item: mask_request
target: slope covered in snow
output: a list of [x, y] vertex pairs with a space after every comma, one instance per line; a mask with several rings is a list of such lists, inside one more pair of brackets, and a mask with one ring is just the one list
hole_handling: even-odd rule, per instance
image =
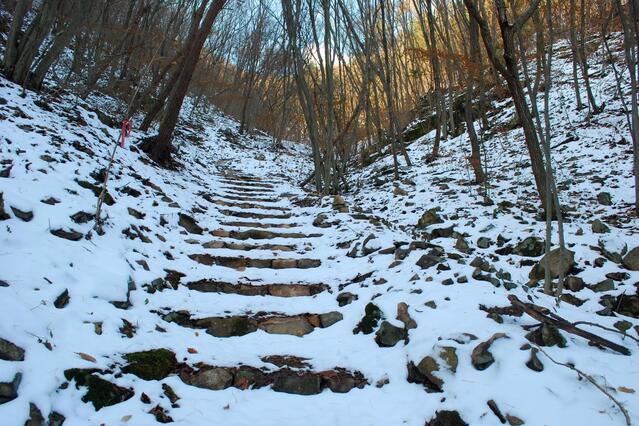
[[[198, 115], [181, 126], [178, 139], [180, 169], [167, 171], [154, 166], [134, 145], [145, 136], [134, 131], [125, 149], [118, 149], [110, 182], [104, 235], [92, 231], [95, 206], [107, 159], [120, 132], [103, 124], [91, 106], [65, 94], [20, 96], [20, 88], [3, 80], [0, 89], [0, 313], [0, 418], [17, 425], [37, 416], [66, 419], [64, 424], [150, 424], [171, 419], [175, 424], [282, 425], [312, 424], [421, 425], [435, 417], [475, 425], [502, 424], [492, 408], [497, 407], [509, 424], [621, 425], [624, 416], [615, 404], [586, 380], [537, 351], [537, 344], [556, 361], [572, 364], [592, 377], [627, 408], [633, 422], [639, 421], [637, 338], [636, 252], [626, 253], [639, 245], [637, 219], [631, 216], [632, 186], [630, 141], [610, 70], [593, 68], [593, 84], [607, 109], [594, 117], [573, 110], [568, 63], [557, 59], [551, 100], [554, 154], [563, 204], [567, 207], [566, 239], [574, 255], [569, 290], [558, 308], [529, 275], [541, 256], [544, 223], [540, 221], [520, 129], [504, 130], [514, 114], [508, 100], [494, 106], [493, 133], [487, 139], [492, 203], [479, 196], [464, 165], [468, 142], [465, 135], [443, 142], [443, 156], [430, 166], [418, 165], [429, 149], [428, 135], [410, 146], [409, 153], [417, 166], [403, 171], [402, 192], [393, 188], [386, 159], [350, 176], [357, 190], [343, 200], [317, 199], [296, 185], [312, 170], [307, 148], [291, 143], [274, 152], [269, 137], [237, 135], [237, 123], [217, 113]], [[586, 321], [607, 329], [581, 323], [580, 327], [630, 351], [630, 355], [591, 345], [588, 340], [540, 323], [511, 305], [508, 296], [538, 305], [571, 322]], [[108, 111], [109, 100], [96, 98], [91, 102]]]

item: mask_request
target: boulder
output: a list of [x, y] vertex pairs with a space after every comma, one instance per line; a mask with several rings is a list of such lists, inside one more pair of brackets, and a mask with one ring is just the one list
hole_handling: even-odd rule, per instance
[[259, 328], [270, 334], [283, 334], [294, 335], [300, 337], [312, 332], [314, 328], [307, 320], [304, 316], [295, 316], [293, 317], [275, 317], [269, 318], [259, 323]]
[[334, 311], [327, 313], [319, 315], [321, 327], [324, 328], [330, 327], [332, 325], [342, 320], [343, 316], [340, 312]]
[[600, 220], [598, 219], [597, 219], [591, 222], [591, 228], [593, 233], [603, 234], [606, 233], [610, 232], [610, 228]]
[[566, 341], [559, 331], [555, 326], [548, 324], [544, 323], [539, 327], [531, 332], [527, 333], [525, 337], [530, 341], [540, 346], [557, 346], [561, 348], [566, 347]]
[[432, 373], [440, 370], [439, 365], [435, 359], [430, 356], [425, 356], [416, 367], [411, 361], [406, 368], [408, 368], [407, 381], [410, 383], [417, 383], [422, 384], [427, 392], [442, 392], [443, 380]]
[[408, 339], [407, 332], [405, 329], [394, 326], [387, 321], [383, 321], [378, 331], [377, 331], [375, 340], [379, 347], [392, 347], [396, 345], [401, 339], [405, 341]]
[[584, 288], [584, 280], [579, 277], [574, 276], [570, 276], [565, 278], [564, 283], [565, 287], [574, 292], [577, 292]]
[[16, 217], [25, 222], [30, 222], [34, 217], [34, 215], [32, 211], [24, 211], [12, 206], [11, 209]]
[[443, 223], [443, 220], [438, 216], [437, 209], [433, 208], [426, 211], [421, 217], [418, 221], [417, 226], [418, 229], [422, 229], [426, 228], [431, 225], [436, 224]]
[[204, 231], [197, 223], [195, 219], [187, 214], [179, 213], [179, 218], [178, 225], [185, 229], [188, 233], [195, 234], [201, 235]]
[[24, 361], [25, 352], [22, 348], [7, 340], [0, 338], [0, 359], [7, 361]]
[[606, 192], [600, 192], [597, 196], [597, 200], [599, 204], [608, 206], [612, 205], [612, 201], [610, 193]]
[[189, 376], [185, 381], [188, 384], [200, 388], [215, 390], [222, 390], [230, 387], [233, 383], [233, 374], [224, 368], [210, 367], [203, 368]]
[[357, 325], [353, 331], [354, 334], [362, 333], [365, 334], [371, 334], [377, 327], [379, 320], [383, 318], [383, 313], [380, 308], [371, 302], [369, 302], [365, 308], [365, 314], [361, 321]]
[[595, 292], [604, 292], [611, 291], [615, 289], [615, 285], [613, 280], [611, 279], [607, 279], [591, 286], [590, 287], [591, 290]]
[[430, 421], [426, 422], [425, 426], [469, 426], [463, 420], [457, 411], [440, 410], [442, 411], [437, 411], [434, 417]]
[[489, 248], [492, 244], [492, 242], [489, 238], [485, 237], [480, 237], [477, 241], [477, 246], [480, 248], [485, 249]]
[[276, 376], [272, 386], [272, 389], [277, 392], [282, 392], [291, 394], [306, 395], [310, 395], [319, 394], [321, 391], [321, 381], [318, 375], [307, 373], [298, 373], [290, 371], [282, 372]]
[[341, 307], [349, 304], [358, 299], [358, 295], [348, 292], [343, 292], [339, 294], [338, 293], [337, 299], [338, 305]]
[[257, 331], [258, 326], [256, 321], [246, 316], [233, 316], [229, 317], [216, 317], [208, 318], [198, 321], [207, 328], [206, 332], [216, 337], [223, 337], [242, 336]]
[[513, 253], [520, 256], [529, 257], [537, 257], [543, 255], [545, 250], [545, 245], [544, 241], [536, 237], [527, 237], [516, 245], [513, 250]]
[[630, 270], [635, 271], [639, 271], [639, 245], [628, 252], [623, 258], [622, 263], [624, 267]]
[[[548, 264], [552, 278], [558, 278], [560, 271], [560, 263], [561, 263], [561, 269], [565, 276], [575, 265], [574, 257], [575, 253], [569, 249], [565, 249], [563, 256], [560, 256], [560, 248], [553, 249], [539, 261], [531, 270], [529, 274], [529, 278], [538, 280], [544, 278], [545, 265]], [[563, 262], [560, 262], [560, 257], [563, 258]]]
[[473, 366], [478, 370], [484, 370], [494, 363], [494, 358], [492, 354], [489, 350], [490, 347], [495, 340], [502, 338], [507, 337], [505, 333], [495, 333], [491, 338], [484, 342], [479, 343], [473, 350], [471, 354], [471, 361]]
[[174, 353], [167, 349], [162, 348], [152, 350], [129, 353], [124, 356], [128, 363], [121, 371], [132, 374], [144, 380], [161, 380], [175, 372], [178, 364]]
[[6, 383], [0, 382], [0, 405], [6, 403], [15, 399], [18, 397], [18, 390], [22, 377], [22, 373], [17, 373], [12, 381]]
[[440, 262], [441, 258], [433, 249], [429, 253], [421, 256], [415, 264], [422, 269], [427, 269], [432, 267], [436, 265]]
[[76, 388], [82, 387], [86, 387], [87, 391], [81, 399], [84, 402], [91, 402], [97, 411], [104, 407], [111, 406], [125, 401], [133, 397], [134, 393], [133, 389], [122, 387], [117, 385], [94, 374], [97, 370], [68, 369], [63, 372], [67, 380], [75, 380], [76, 384]]

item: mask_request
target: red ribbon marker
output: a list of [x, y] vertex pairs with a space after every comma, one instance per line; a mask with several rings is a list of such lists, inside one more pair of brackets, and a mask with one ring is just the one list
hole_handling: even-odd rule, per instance
[[124, 119], [122, 123], [121, 137], [121, 141], [120, 145], [123, 149], [125, 146], [125, 138], [130, 135], [132, 128], [132, 123], [130, 119]]

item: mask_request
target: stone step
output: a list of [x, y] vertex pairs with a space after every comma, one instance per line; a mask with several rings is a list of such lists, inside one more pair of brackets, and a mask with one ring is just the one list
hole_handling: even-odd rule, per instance
[[262, 213], [243, 211], [238, 211], [226, 209], [219, 209], [219, 212], [223, 214], [223, 215], [242, 218], [257, 219], [288, 219], [293, 216], [290, 214], [276, 214]]
[[330, 288], [325, 284], [306, 284], [302, 283], [280, 284], [270, 284], [256, 285], [241, 283], [235, 284], [207, 279], [203, 279], [198, 281], [187, 283], [186, 285], [190, 290], [215, 293], [234, 294], [246, 296], [262, 296], [285, 297], [299, 297], [312, 296], [324, 292]]
[[216, 196], [224, 199], [235, 201], [250, 202], [263, 202], [276, 203], [280, 201], [278, 198], [258, 197], [250, 197], [243, 194], [220, 194]]
[[306, 313], [297, 315], [284, 315], [276, 313], [262, 312], [253, 316], [245, 315], [221, 316], [208, 317], [193, 319], [188, 311], [173, 311], [165, 314], [159, 313], [164, 321], [177, 324], [183, 327], [198, 329], [205, 329], [207, 334], [217, 337], [240, 337], [261, 330], [270, 334], [281, 334], [301, 337], [312, 332], [317, 328], [327, 328], [342, 320], [343, 316], [340, 312], [334, 311], [323, 314]]
[[267, 183], [259, 182], [245, 181], [241, 181], [223, 178], [221, 180], [222, 183], [232, 185], [250, 188], [262, 188], [269, 189], [274, 188], [274, 185]]
[[[160, 380], [176, 374], [185, 384], [208, 390], [221, 390], [233, 387], [243, 390], [260, 388], [270, 386], [273, 391], [301, 395], [316, 395], [327, 389], [336, 393], [346, 393], [355, 388], [361, 389], [370, 383], [361, 372], [338, 367], [329, 370], [313, 371], [308, 359], [287, 355], [273, 355], [260, 357], [263, 363], [278, 367], [278, 370], [266, 365], [259, 368], [247, 365], [229, 366], [219, 366], [200, 363], [193, 365], [178, 362], [174, 353], [167, 349], [156, 349], [140, 352], [127, 353], [123, 355], [126, 364], [120, 368], [123, 373], [134, 375], [143, 380]], [[96, 370], [85, 370], [89, 374], [93, 374]]]
[[233, 207], [243, 209], [265, 210], [280, 211], [284, 212], [292, 210], [290, 208], [284, 207], [274, 206], [270, 206], [252, 203], [242, 202], [231, 202], [218, 199], [204, 197], [213, 204], [219, 205], [227, 207]]
[[201, 264], [209, 266], [216, 265], [235, 269], [252, 268], [290, 269], [292, 268], [303, 269], [315, 268], [321, 266], [321, 261], [314, 259], [281, 259], [277, 258], [261, 259], [257, 259], [240, 257], [216, 256], [206, 253], [204, 254], [190, 254], [189, 258]]
[[201, 245], [207, 249], [225, 249], [245, 251], [258, 250], [287, 251], [296, 251], [297, 249], [296, 245], [278, 244], [246, 244], [240, 243], [228, 242], [217, 240], [206, 242]]
[[282, 238], [287, 239], [304, 239], [321, 237], [323, 234], [309, 234], [297, 233], [275, 232], [258, 229], [250, 229], [243, 231], [230, 231], [221, 229], [210, 231], [210, 234], [216, 237], [229, 238], [240, 240], [244, 240], [253, 239], [257, 240]]
[[234, 227], [257, 228], [283, 228], [287, 229], [290, 228], [299, 227], [301, 224], [293, 223], [262, 223], [258, 222], [238, 221], [231, 221], [227, 222], [221, 222], [222, 225]]
[[244, 193], [248, 195], [263, 195], [272, 194], [274, 191], [270, 189], [266, 189], [252, 188], [240, 186], [221, 186], [220, 189], [226, 191], [233, 192]]

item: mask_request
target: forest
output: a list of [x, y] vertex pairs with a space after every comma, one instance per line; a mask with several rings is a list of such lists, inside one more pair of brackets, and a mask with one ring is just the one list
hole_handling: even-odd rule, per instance
[[353, 424], [457, 426], [463, 425], [638, 424], [639, 312], [639, 0], [0, 0], [0, 415], [12, 425], [135, 424]]

